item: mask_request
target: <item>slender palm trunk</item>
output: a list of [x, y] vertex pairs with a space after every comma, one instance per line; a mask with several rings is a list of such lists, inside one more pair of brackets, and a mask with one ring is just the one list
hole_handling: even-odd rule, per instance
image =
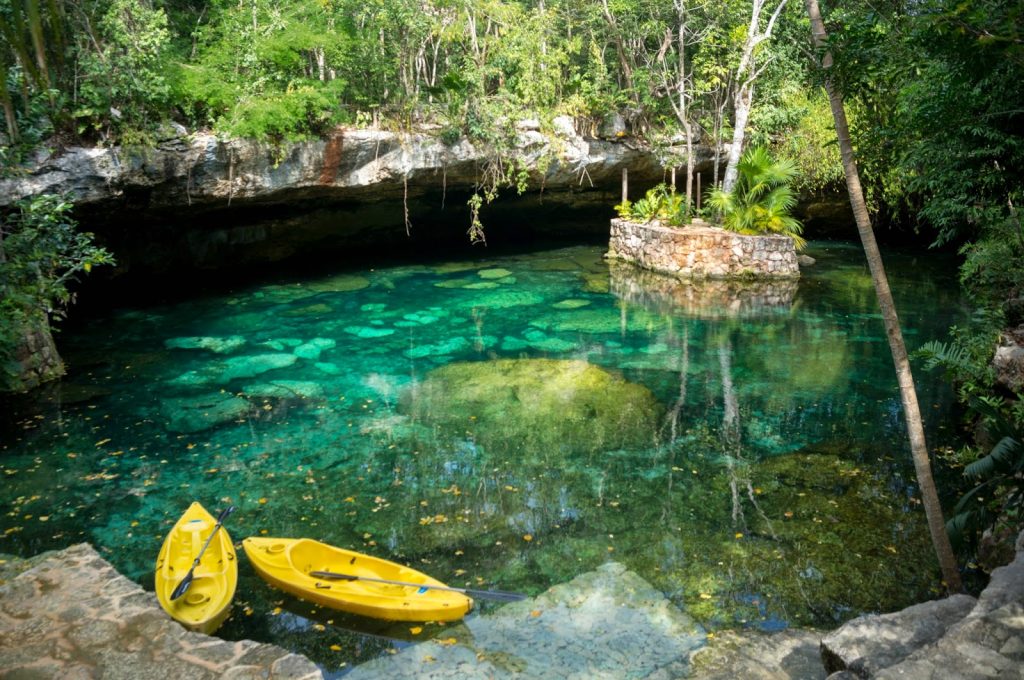
[[851, 204], [881, 310], [895, 368], [902, 402], [907, 424], [912, 456], [932, 541], [947, 589], [951, 592], [962, 592], [961, 579], [945, 526], [941, 506], [932, 473], [917, 396], [906, 348], [884, 267], [871, 225], [853, 152], [842, 96], [828, 76], [832, 63], [831, 53], [826, 50], [826, 34], [817, 0], [805, 0], [811, 24], [814, 44], [818, 50], [825, 50], [821, 59], [821, 67], [825, 74], [825, 83], [835, 123]]

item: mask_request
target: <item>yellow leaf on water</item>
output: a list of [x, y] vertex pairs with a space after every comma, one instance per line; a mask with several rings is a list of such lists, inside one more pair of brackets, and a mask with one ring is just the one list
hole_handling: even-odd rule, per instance
[[112, 440], [109, 438], [105, 438], [95, 443], [95, 447], [96, 445], [98, 447], [110, 442]]
[[334, 644], [329, 647], [333, 651], [341, 651], [342, 649], [341, 645]]
[[422, 632], [423, 628], [420, 626], [414, 626], [409, 629], [411, 634], [414, 635], [418, 635]]
[[744, 534], [740, 533], [736, 533], [735, 536], [736, 539], [742, 539], [744, 536]]
[[705, 593], [700, 593], [699, 595], [700, 599], [702, 599], [707, 600], [712, 599], [712, 595]]
[[540, 617], [542, 613], [541, 610], [532, 610], [530, 614], [531, 616], [535, 618]]
[[353, 503], [355, 503], [355, 498], [351, 496], [344, 498], [344, 502]]
[[423, 660], [424, 663], [431, 663], [437, 660], [436, 659], [436, 658], [431, 655], [424, 655]]
[[897, 554], [897, 550], [894, 545], [893, 547], [892, 545], [887, 545], [889, 546], [885, 546], [885, 549], [890, 552], [895, 554], [896, 552]]
[[436, 640], [437, 643], [443, 646], [451, 646], [457, 644], [457, 639], [453, 637], [448, 638]]
[[321, 632], [325, 630], [325, 626], [322, 624], [317, 623], [312, 625], [312, 628], [317, 631]]
[[530, 534], [527, 534], [523, 535], [523, 540], [527, 542], [529, 542], [533, 540], [533, 536]]
[[262, 497], [258, 499], [258, 503], [261, 504], [265, 504], [269, 501], [268, 500], [266, 497]]
[[280, 614], [282, 611], [281, 607], [275, 607], [270, 614], [275, 616]]

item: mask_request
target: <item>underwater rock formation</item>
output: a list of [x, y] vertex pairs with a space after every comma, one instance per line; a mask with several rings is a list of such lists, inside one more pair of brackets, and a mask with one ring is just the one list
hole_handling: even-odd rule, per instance
[[[422, 381], [406, 389], [400, 400], [400, 410], [417, 420], [444, 427], [465, 428], [467, 422], [473, 422], [475, 439], [485, 446], [494, 441], [524, 442], [523, 450], [562, 456], [644, 445], [657, 425], [661, 408], [653, 394], [644, 386], [631, 383], [599, 367], [580, 360], [512, 359], [451, 364], [428, 373]], [[435, 408], [443, 402], [445, 408]]]

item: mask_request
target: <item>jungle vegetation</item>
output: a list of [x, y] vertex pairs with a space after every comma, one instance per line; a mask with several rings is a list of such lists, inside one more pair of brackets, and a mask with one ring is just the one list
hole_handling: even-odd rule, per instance
[[[844, 175], [809, 23], [803, 4], [782, 0], [174, 0], [0, 0], [0, 106], [5, 114], [0, 141], [0, 174], [11, 173], [38, 148], [70, 144], [154, 144], [174, 125], [279, 142], [322, 135], [337, 125], [432, 129], [448, 143], [466, 137], [500, 153], [510, 148], [516, 120], [532, 117], [548, 130], [556, 116], [570, 116], [583, 134], [605, 134], [607, 121], [622, 119], [613, 129], [657, 147], [687, 150], [665, 160], [687, 168], [681, 193], [685, 213], [694, 202], [693, 146], [731, 141], [735, 158], [717, 157], [709, 184], [729, 190], [741, 173], [741, 149], [763, 147], [775, 158], [791, 158], [793, 188], [802, 193], [840, 189]], [[1009, 437], [954, 452], [958, 464], [989, 460], [970, 471], [1019, 470], [1024, 413], [1019, 395], [997, 383], [989, 362], [1000, 330], [1024, 323], [1024, 228], [1019, 210], [1024, 197], [1024, 2], [1020, 0], [856, 0], [822, 6], [833, 64], [828, 77], [843, 97], [871, 220], [876, 228], [901, 227], [926, 245], [958, 248], [963, 255], [962, 284], [979, 306], [974, 320], [923, 351], [930, 364], [946, 368], [976, 420]], [[986, 508], [969, 516], [1020, 527], [1022, 496], [985, 493]], [[26, 221], [19, 210], [5, 213], [7, 239]]]

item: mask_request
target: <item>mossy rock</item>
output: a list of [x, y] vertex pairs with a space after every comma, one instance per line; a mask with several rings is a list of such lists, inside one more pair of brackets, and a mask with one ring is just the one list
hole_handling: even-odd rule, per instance
[[339, 293], [352, 292], [362, 290], [370, 286], [370, 280], [364, 276], [351, 274], [343, 274], [316, 281], [305, 283], [303, 288], [316, 293]]
[[244, 337], [237, 335], [223, 337], [203, 336], [195, 336], [170, 338], [164, 341], [164, 346], [169, 349], [196, 349], [209, 351], [218, 354], [226, 354], [236, 351], [248, 343]]
[[[623, 321], [621, 315], [611, 310], [587, 309], [568, 310], [544, 314], [531, 320], [529, 325], [545, 330], [555, 332], [576, 332], [596, 334], [617, 334], [623, 330]], [[652, 315], [643, 310], [631, 310], [625, 321], [626, 331], [648, 332], [663, 328], [666, 323], [665, 318]]]
[[477, 274], [480, 278], [491, 280], [497, 279], [501, 279], [512, 276], [512, 272], [503, 268], [491, 268], [478, 271]]
[[189, 434], [203, 431], [245, 417], [249, 410], [249, 404], [245, 399], [225, 393], [219, 392], [195, 397], [164, 399], [161, 405], [161, 411], [167, 421], [167, 429], [171, 432]]
[[[481, 293], [458, 305], [462, 308], [506, 309], [514, 307], [535, 305], [543, 303], [545, 299], [541, 294], [532, 291], [507, 288], [502, 288], [493, 292]], [[501, 288], [496, 283], [494, 287]], [[494, 283], [492, 282], [480, 282], [484, 283]]]
[[272, 382], [248, 385], [243, 388], [243, 393], [249, 397], [300, 400], [321, 400], [326, 396], [323, 387], [320, 383], [307, 381], [277, 380]]
[[552, 307], [556, 309], [565, 310], [577, 309], [588, 306], [592, 303], [588, 300], [580, 299], [565, 299], [553, 304]]
[[566, 455], [578, 452], [588, 453], [647, 444], [652, 430], [656, 429], [662, 407], [646, 387], [628, 382], [619, 376], [581, 360], [527, 359], [504, 359], [492, 361], [450, 364], [428, 373], [422, 383], [405, 391], [400, 401], [400, 410], [419, 420], [458, 431], [473, 423], [475, 438], [484, 445], [517, 442], [522, 454], [542, 457], [556, 452]]
[[224, 361], [212, 363], [200, 369], [187, 372], [170, 381], [174, 385], [185, 386], [222, 385], [239, 378], [250, 378], [270, 371], [288, 367], [296, 363], [298, 359], [294, 354], [275, 353], [234, 357]]
[[302, 307], [284, 310], [281, 314], [288, 317], [319, 316], [330, 314], [333, 310], [329, 305], [322, 303], [318, 303]]

